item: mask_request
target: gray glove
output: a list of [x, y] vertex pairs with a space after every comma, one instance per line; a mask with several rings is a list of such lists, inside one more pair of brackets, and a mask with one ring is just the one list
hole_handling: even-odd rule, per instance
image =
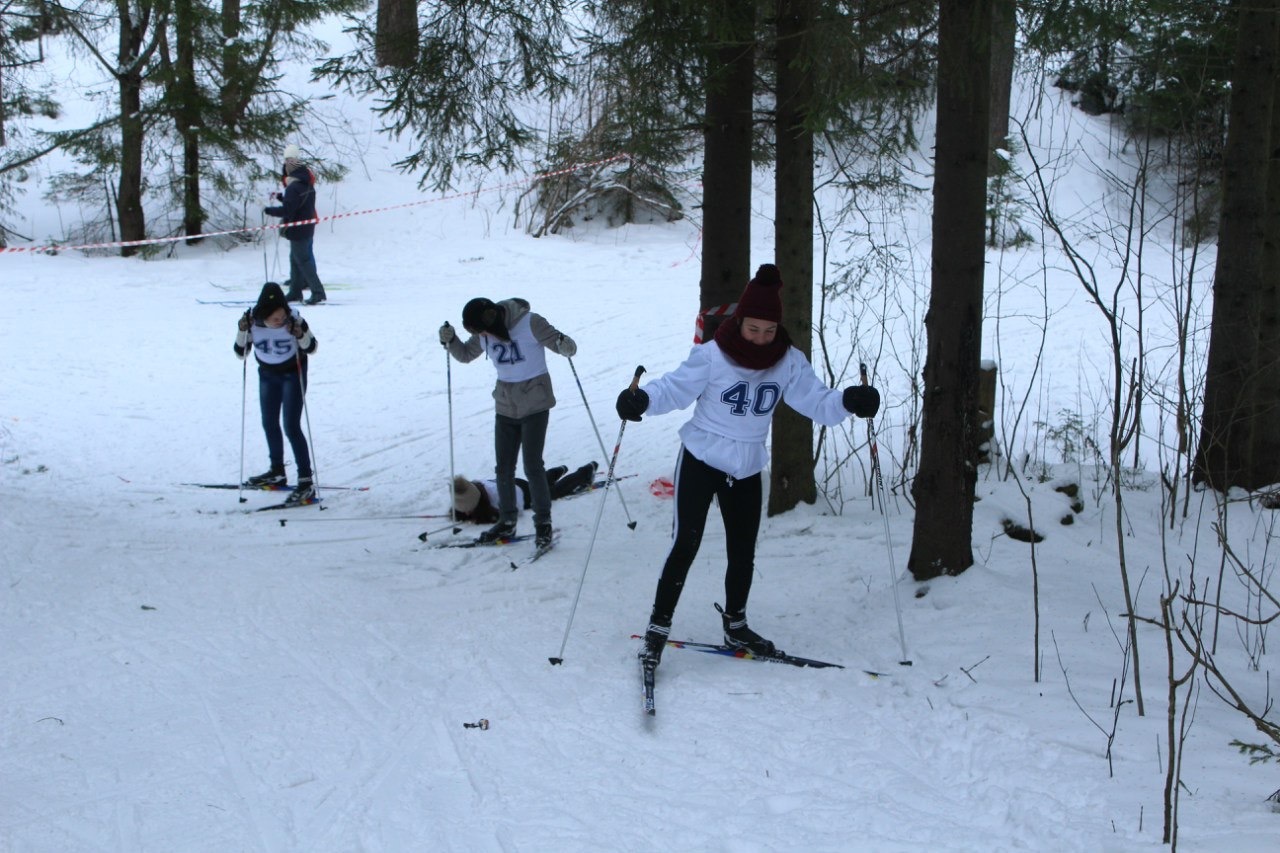
[[446, 321], [439, 329], [439, 340], [442, 345], [446, 346], [455, 339], [456, 335], [454, 328]]
[[558, 337], [557, 348], [558, 353], [566, 357], [571, 358], [576, 354], [577, 350], [576, 343], [570, 338], [562, 334]]

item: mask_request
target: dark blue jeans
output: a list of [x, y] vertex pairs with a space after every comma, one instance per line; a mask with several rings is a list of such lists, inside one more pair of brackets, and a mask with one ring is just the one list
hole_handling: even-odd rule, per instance
[[[308, 445], [301, 423], [303, 414], [303, 397], [305, 390], [305, 365], [300, 376], [296, 366], [291, 370], [280, 372], [259, 368], [259, 383], [262, 423], [268, 446], [271, 468], [283, 468], [283, 438], [287, 436], [293, 452], [299, 478], [309, 477], [313, 474]], [[280, 426], [283, 413], [283, 434]]]
[[322, 283], [319, 278], [313, 250], [313, 238], [290, 240], [290, 266], [289, 295], [300, 295], [304, 289], [310, 289], [313, 299], [327, 299]]
[[516, 501], [515, 468], [518, 455], [523, 457], [523, 469], [528, 482], [535, 525], [551, 521], [551, 497], [544, 466], [543, 453], [549, 418], [549, 410], [518, 419], [496, 414], [495, 431], [495, 471], [499, 501], [499, 522], [517, 522], [519, 507]]

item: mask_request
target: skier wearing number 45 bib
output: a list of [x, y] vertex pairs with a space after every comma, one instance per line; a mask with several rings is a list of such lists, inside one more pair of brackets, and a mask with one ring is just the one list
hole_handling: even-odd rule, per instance
[[555, 401], [544, 349], [571, 358], [576, 352], [576, 343], [530, 309], [528, 301], [515, 298], [497, 302], [477, 297], [463, 307], [462, 326], [472, 336], [463, 342], [456, 336], [454, 328], [446, 322], [439, 330], [439, 339], [453, 358], [466, 364], [486, 353], [498, 373], [493, 395], [495, 400], [495, 471], [499, 506], [497, 523], [480, 535], [480, 541], [491, 542], [515, 535], [519, 511], [516, 499], [515, 468], [518, 454], [523, 456], [523, 469], [529, 485], [537, 549], [549, 548], [552, 541], [551, 496], [542, 455], [550, 413]]
[[619, 396], [615, 407], [621, 419], [639, 421], [643, 414], [663, 414], [695, 404], [692, 418], [679, 430], [682, 444], [674, 475], [675, 520], [672, 545], [659, 579], [641, 656], [647, 665], [656, 665], [668, 638], [674, 612], [689, 569], [699, 549], [711, 501], [717, 497], [726, 533], [725, 606], [721, 609], [725, 645], [758, 654], [773, 654], [776, 648], [747, 625], [746, 608], [754, 572], [754, 559], [762, 506], [762, 471], [768, 460], [766, 442], [776, 406], [783, 402], [811, 420], [833, 427], [852, 415], [869, 418], [879, 410], [879, 394], [873, 387], [861, 385], [838, 391], [826, 387], [781, 325], [781, 277], [775, 265], [765, 263], [746, 287], [732, 316], [719, 327], [713, 340], [695, 347], [681, 366], [633, 391], [627, 388]]
[[283, 455], [285, 437], [289, 441], [297, 467], [298, 483], [285, 503], [289, 505], [305, 504], [315, 497], [310, 450], [302, 426], [308, 369], [308, 357], [317, 350], [317, 342], [309, 326], [299, 313], [289, 307], [284, 290], [274, 281], [264, 285], [255, 307], [240, 317], [234, 351], [242, 360], [252, 351], [258, 364], [260, 403], [262, 423], [268, 446], [270, 467], [266, 473], [249, 478], [244, 485], [250, 487], [286, 487], [287, 481]]

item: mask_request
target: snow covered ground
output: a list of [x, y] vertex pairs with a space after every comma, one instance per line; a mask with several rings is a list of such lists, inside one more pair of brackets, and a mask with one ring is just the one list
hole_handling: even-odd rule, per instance
[[[627, 426], [618, 463], [627, 510], [610, 494], [588, 562], [601, 493], [555, 504], [560, 546], [537, 564], [511, 571], [508, 551], [432, 549], [441, 520], [386, 518], [445, 512], [451, 441], [457, 472], [482, 478], [492, 466], [492, 367], [446, 363], [434, 330], [474, 296], [521, 296], [580, 344], [573, 364], [550, 357], [558, 398], [545, 453], [548, 465], [606, 461], [584, 401], [609, 452], [619, 429], [612, 402], [639, 363], [658, 375], [687, 354], [697, 302], [697, 228], [689, 221], [533, 240], [511, 226], [509, 193], [433, 200], [389, 167], [393, 154], [371, 141], [369, 162], [338, 188], [321, 186], [322, 215], [423, 200], [422, 205], [322, 224], [315, 248], [331, 304], [303, 309], [321, 344], [312, 364], [307, 416], [325, 508], [253, 513], [280, 496], [192, 488], [183, 482], [234, 482], [244, 474], [266, 468], [253, 378], [231, 354], [236, 320], [268, 275], [282, 281], [288, 252], [273, 235], [260, 248], [181, 247], [167, 260], [0, 254], [0, 692], [0, 852], [29, 853], [96, 851], [519, 851], [1158, 851], [1167, 750], [1164, 645], [1154, 628], [1140, 631], [1146, 716], [1137, 716], [1122, 665], [1123, 606], [1112, 510], [1089, 469], [1059, 468], [1057, 481], [1027, 484], [1045, 542], [1038, 548], [1042, 681], [1034, 681], [1031, 547], [1001, 535], [1003, 518], [1027, 519], [1016, 484], [985, 475], [973, 534], [977, 564], [960, 577], [933, 581], [922, 598], [905, 569], [912, 519], [905, 499], [890, 500], [889, 530], [864, 492], [865, 446], [842, 474], [847, 502], [838, 516], [822, 501], [764, 522], [750, 611], [753, 625], [790, 652], [846, 664], [846, 669], [806, 670], [669, 650], [659, 671], [656, 718], [643, 716], [635, 654], [670, 533], [671, 505], [648, 485], [672, 472], [679, 414]], [[1266, 795], [1280, 786], [1275, 765], [1251, 765], [1227, 743], [1262, 738], [1206, 691], [1200, 691], [1183, 758], [1180, 848], [1189, 851], [1276, 851], [1280, 830]], [[1161, 538], [1158, 487], [1128, 492], [1126, 554], [1143, 614], [1156, 616], [1165, 560], [1198, 559], [1197, 581], [1216, 578], [1210, 499], [1195, 495], [1190, 521]], [[1008, 293], [1003, 315], [1037, 317], [1049, 292], [1048, 419], [1103, 352], [1097, 310], [1057, 271], [1042, 291]], [[717, 641], [724, 537], [713, 521], [676, 615], [673, 637]], [[885, 456], [900, 448], [908, 379], [890, 357], [872, 363], [887, 404], [879, 424]], [[1272, 513], [1242, 503], [1233, 506], [1233, 530], [1264, 565]], [[1051, 486], [1078, 472], [1085, 505], [1072, 527], [1056, 524], [1069, 502]], [[992, 258], [998, 268], [1057, 269], [1036, 247]], [[764, 194], [753, 238], [753, 264], [773, 260]], [[1008, 323], [1004, 372], [1017, 377], [1028, 345]], [[1240, 680], [1261, 703], [1272, 660]], [[901, 666], [896, 597], [913, 666]], [[1053, 120], [1099, 128], [1062, 107]]]

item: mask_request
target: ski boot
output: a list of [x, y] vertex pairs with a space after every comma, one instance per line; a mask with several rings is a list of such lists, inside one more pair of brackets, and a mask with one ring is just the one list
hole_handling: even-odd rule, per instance
[[535, 525], [535, 548], [540, 551], [551, 548], [553, 541], [553, 529], [550, 521], [539, 523]]
[[308, 476], [304, 477], [300, 476], [296, 486], [284, 502], [289, 507], [305, 505], [313, 501], [316, 497], [316, 491], [314, 486], [312, 477]]
[[516, 523], [512, 521], [500, 521], [488, 529], [480, 533], [478, 541], [484, 544], [491, 544], [514, 536], [516, 532]]
[[722, 617], [724, 636], [724, 644], [730, 648], [744, 650], [754, 655], [775, 655], [778, 651], [774, 644], [761, 636], [748, 627], [745, 612], [730, 613], [726, 612], [717, 605]]
[[287, 485], [287, 476], [283, 466], [273, 466], [267, 472], [248, 478], [244, 483], [244, 487], [265, 489], [282, 488]]
[[643, 639], [644, 644], [638, 656], [646, 666], [656, 667], [659, 663], [669, 635], [670, 627], [650, 622]]

